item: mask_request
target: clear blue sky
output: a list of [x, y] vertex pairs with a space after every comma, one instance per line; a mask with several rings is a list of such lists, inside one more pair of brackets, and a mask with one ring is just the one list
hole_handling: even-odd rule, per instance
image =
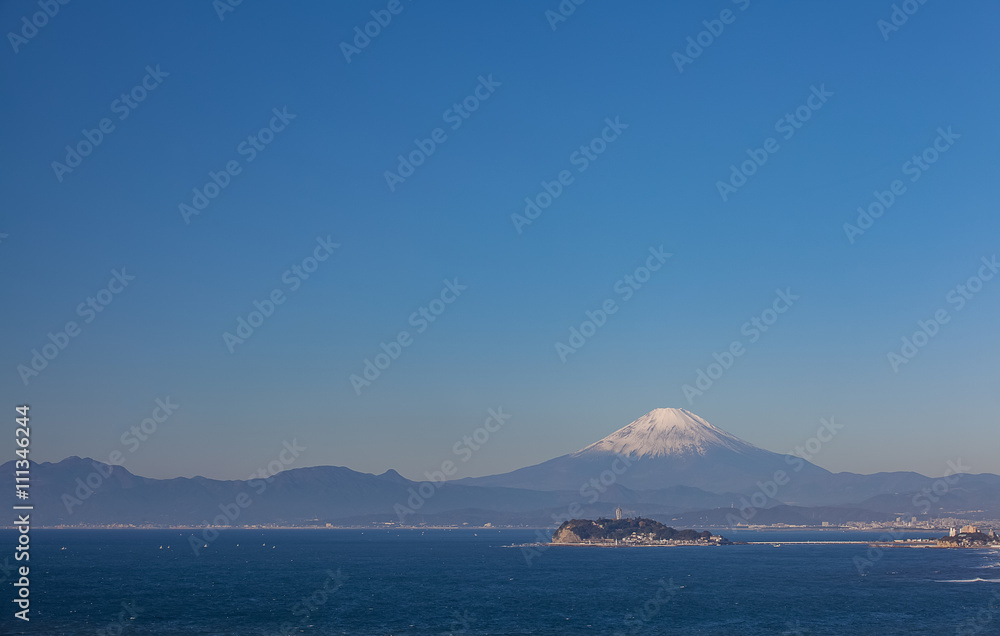
[[[988, 282], [962, 308], [945, 297], [1000, 250], [996, 195], [999, 8], [990, 2], [927, 2], [886, 39], [877, 21], [891, 19], [892, 2], [790, 3], [585, 3], [553, 29], [545, 13], [559, 3], [410, 2], [348, 63], [342, 47], [388, 2], [270, 4], [246, 0], [220, 20], [212, 3], [69, 3], [13, 50], [37, 3], [18, 0], [0, 4], [5, 50], [0, 50], [2, 162], [3, 404], [31, 403], [38, 461], [124, 452], [126, 467], [141, 475], [242, 478], [276, 458], [286, 440], [308, 447], [294, 466], [333, 464], [375, 473], [394, 467], [412, 479], [437, 466], [498, 406], [514, 416], [460, 469], [463, 477], [509, 470], [578, 449], [658, 406], [685, 407], [758, 446], [784, 452], [812, 437], [824, 416], [845, 426], [814, 461], [835, 471], [915, 470], [938, 476], [958, 457], [978, 472], [1000, 472], [1000, 396], [997, 367], [1000, 280]], [[609, 298], [619, 309], [565, 364], [554, 347]], [[348, 380], [404, 329], [413, 341], [359, 396]], [[737, 339], [746, 351], [709, 389], [689, 403], [681, 389]], [[222, 336], [278, 288], [287, 299], [231, 354]], [[941, 308], [949, 319], [912, 360], [894, 370], [886, 356]], [[843, 228], [898, 178], [907, 190], [852, 244]], [[240, 171], [202, 213], [184, 220], [178, 208], [231, 160]], [[565, 169], [573, 180], [542, 214], [518, 233], [511, 218]], [[725, 202], [717, 184], [771, 136], [778, 148]], [[439, 127], [445, 139], [413, 174], [390, 190], [385, 174]], [[106, 117], [115, 127], [80, 165], [58, 179], [52, 167]], [[19, 370], [70, 320], [81, 330], [26, 386]], [[755, 343], [741, 328], [787, 288], [800, 297]], [[409, 318], [455, 278], [466, 290], [421, 334]], [[181, 406], [133, 451], [120, 437], [167, 397]], [[122, 268], [134, 278], [89, 324], [77, 310]], [[614, 286], [661, 246], [672, 257], [627, 299]], [[327, 235], [340, 246], [294, 292], [285, 271], [307, 258]], [[731, 23], [679, 73], [676, 56], [727, 8]], [[915, 182], [903, 166], [949, 128], [958, 135]], [[254, 157], [241, 143], [272, 121], [275, 107], [295, 116]], [[480, 77], [494, 82], [467, 120], [446, 112], [480, 86]], [[615, 139], [587, 165], [570, 155], [603, 133]], [[804, 104], [809, 118], [788, 140], [775, 124]], [[145, 80], [152, 88], [134, 108], [113, 103]], [[832, 93], [817, 111], [807, 108], [812, 86]], [[627, 129], [604, 131], [616, 117]]]

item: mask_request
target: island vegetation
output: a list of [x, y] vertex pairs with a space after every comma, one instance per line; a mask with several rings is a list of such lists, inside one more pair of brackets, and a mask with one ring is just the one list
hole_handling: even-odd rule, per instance
[[626, 545], [722, 545], [731, 543], [724, 538], [706, 531], [701, 532], [689, 529], [678, 530], [651, 519], [641, 518], [632, 518], [616, 519], [600, 518], [596, 520], [576, 519], [567, 521], [560, 525], [553, 534], [552, 543], [557, 544]]

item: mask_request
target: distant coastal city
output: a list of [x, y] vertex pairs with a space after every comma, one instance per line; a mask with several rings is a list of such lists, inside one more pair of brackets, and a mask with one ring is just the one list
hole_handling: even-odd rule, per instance
[[[58, 524], [38, 527], [53, 529], [174, 529], [182, 530], [203, 529], [373, 529], [461, 529], [465, 528], [510, 529], [535, 529], [543, 526], [532, 524], [495, 524], [490, 522], [479, 524], [466, 522], [454, 524], [402, 523], [391, 521], [350, 524], [337, 524], [316, 520], [312, 522], [296, 523], [271, 523], [236, 525], [198, 525], [182, 524], [178, 525], [150, 524]], [[955, 535], [968, 532], [983, 532], [987, 534], [1000, 528], [1000, 519], [976, 520], [947, 517], [918, 522], [848, 522], [841, 524], [826, 522], [816, 525], [800, 525], [780, 523], [774, 524], [738, 524], [730, 526], [704, 525], [707, 529], [720, 530], [770, 531], [777, 530], [801, 530], [915, 532], [942, 531]]]
[[[637, 518], [623, 518], [622, 509], [618, 508], [614, 519], [600, 518], [596, 520], [574, 519], [562, 523], [552, 534], [551, 545], [603, 546], [607, 547], [652, 546], [718, 546], [740, 544], [770, 544], [777, 548], [782, 545], [771, 541], [731, 541], [724, 536], [712, 534], [709, 530], [700, 531], [688, 529], [678, 530], [651, 519]], [[830, 541], [815, 539], [804, 541], [792, 541], [788, 543], [828, 544], [865, 543], [875, 546], [898, 547], [978, 548], [987, 547], [1000, 548], [1000, 537], [994, 529], [985, 530], [970, 523], [957, 528], [950, 528], [947, 536], [936, 538], [921, 537], [904, 539], [895, 537], [900, 535], [886, 535], [875, 541], [838, 539]]]

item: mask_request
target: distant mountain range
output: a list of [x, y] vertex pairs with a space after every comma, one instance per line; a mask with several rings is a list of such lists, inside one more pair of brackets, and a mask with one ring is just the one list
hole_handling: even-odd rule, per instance
[[[872, 474], [832, 473], [801, 458], [757, 448], [683, 409], [656, 409], [580, 451], [508, 473], [443, 483], [410, 481], [392, 470], [377, 476], [340, 467], [292, 468], [266, 479], [224, 481], [202, 478], [150, 479], [134, 475], [125, 468], [78, 457], [31, 466], [31, 497], [36, 525], [201, 525], [306, 524], [363, 525], [381, 523], [445, 525], [556, 525], [564, 518], [610, 515], [619, 505], [629, 513], [687, 526], [730, 525], [737, 523], [834, 523], [934, 517], [1000, 518], [1000, 475], [964, 474], [934, 479], [910, 471]], [[0, 466], [0, 473], [13, 493], [14, 461]]]

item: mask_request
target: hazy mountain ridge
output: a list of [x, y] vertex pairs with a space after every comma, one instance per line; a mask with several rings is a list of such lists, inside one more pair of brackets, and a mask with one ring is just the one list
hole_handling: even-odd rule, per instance
[[[233, 524], [331, 522], [341, 518], [368, 515], [391, 514], [399, 520], [395, 508], [397, 504], [425, 514], [484, 505], [493, 511], [502, 512], [555, 507], [570, 502], [569, 493], [523, 492], [507, 488], [482, 488], [451, 484], [426, 485], [423, 491], [433, 493], [428, 497], [419, 497], [420, 482], [409, 481], [392, 471], [379, 475], [358, 472], [344, 467], [315, 467], [286, 470], [266, 479], [240, 480], [215, 480], [202, 477], [163, 479], [137, 477], [122, 466], [111, 466], [90, 459], [73, 457], [56, 463], [31, 464], [31, 501], [35, 506], [35, 515], [39, 524], [204, 524], [219, 515], [222, 506], [232, 509], [241, 494], [249, 498], [249, 505], [239, 507]], [[13, 461], [0, 466], [0, 472], [13, 490]]]
[[[37, 524], [113, 524], [200, 525], [213, 522], [223, 512], [232, 525], [279, 523], [339, 525], [394, 522], [440, 524], [478, 523], [548, 525], [553, 518], [575, 508], [593, 515], [610, 515], [618, 504], [629, 511], [667, 521], [678, 519], [712, 523], [741, 508], [754, 507], [753, 523], [790, 523], [826, 514], [824, 520], [883, 520], [897, 517], [967, 513], [1000, 516], [1000, 475], [955, 475], [942, 495], [940, 480], [908, 471], [869, 475], [830, 472], [803, 459], [761, 449], [734, 436], [683, 409], [656, 409], [581, 450], [504, 474], [440, 483], [410, 481], [392, 469], [377, 475], [331, 466], [289, 469], [265, 479], [217, 480], [202, 477], [153, 479], [135, 475], [125, 468], [74, 456], [57, 463], [31, 463], [31, 496]], [[14, 461], [0, 467], [13, 493]]]

